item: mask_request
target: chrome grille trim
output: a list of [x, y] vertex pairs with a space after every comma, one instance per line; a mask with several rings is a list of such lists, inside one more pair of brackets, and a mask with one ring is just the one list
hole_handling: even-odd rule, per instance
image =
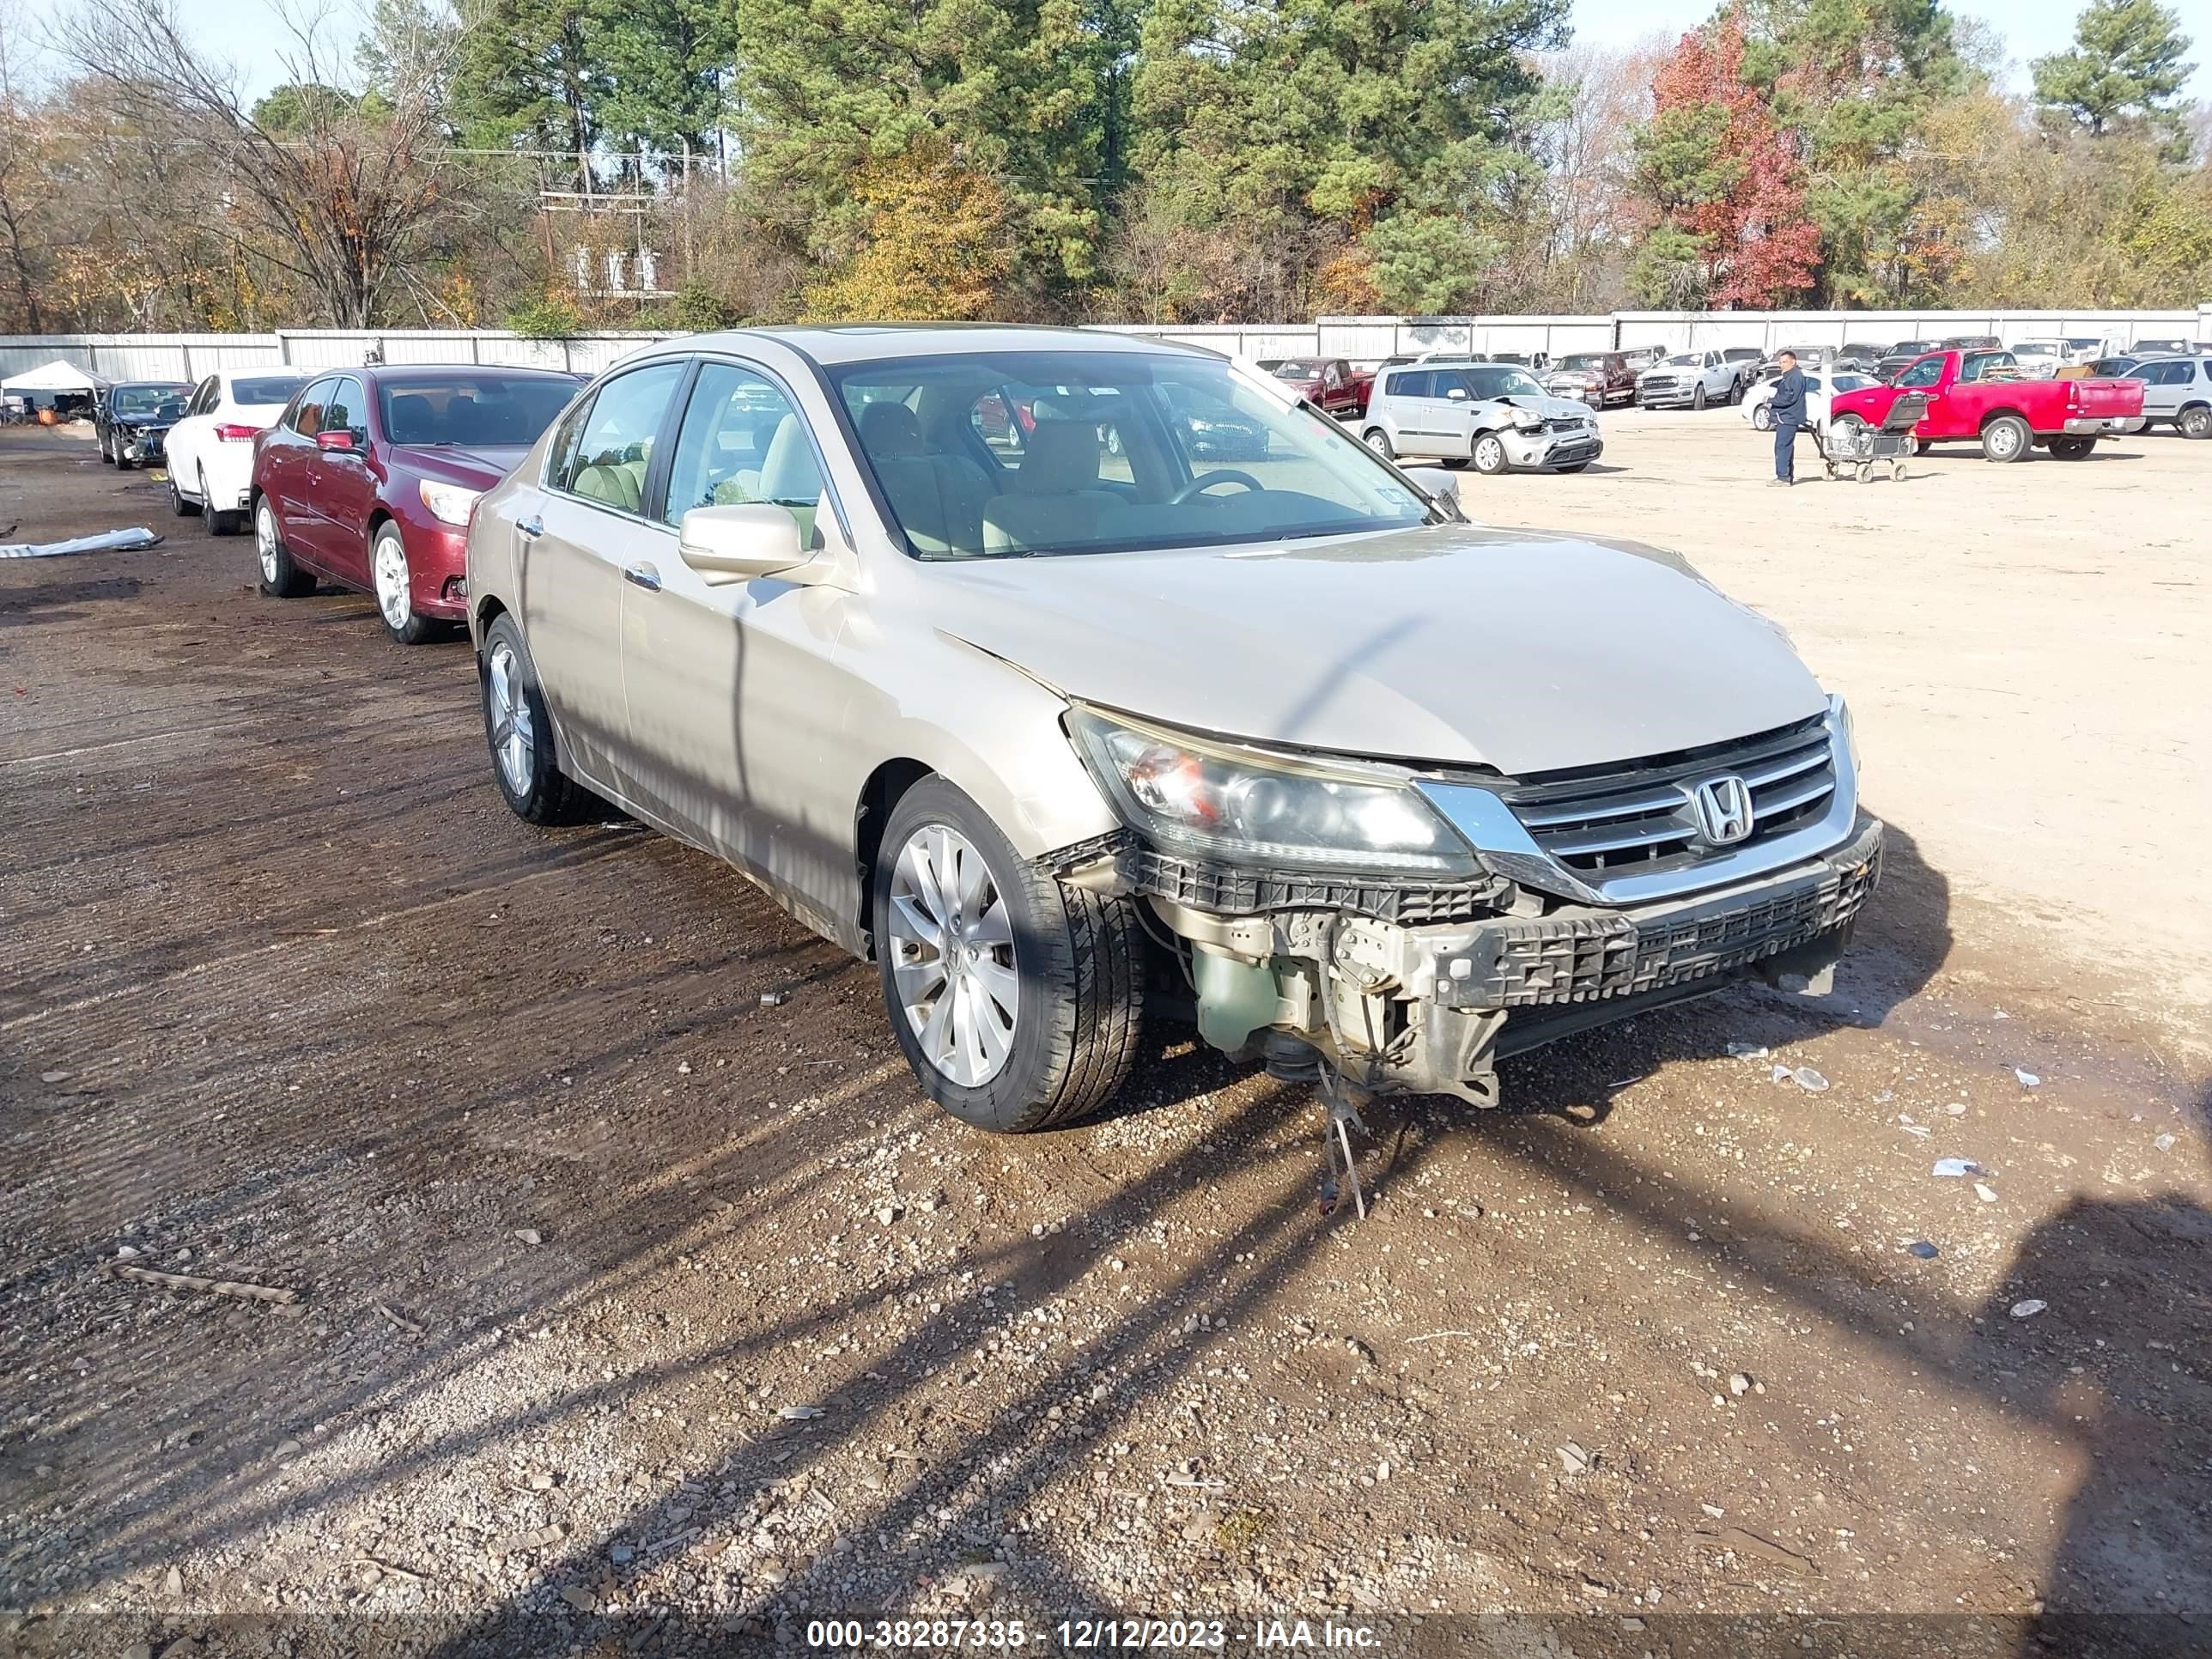
[[[1621, 905], [1676, 896], [1763, 874], [1831, 849], [1850, 836], [1857, 817], [1856, 781], [1841, 718], [1832, 711], [1738, 740], [1639, 761], [1478, 785], [1440, 778], [1419, 780], [1418, 786], [1498, 873], [1536, 890], [1597, 903]], [[1687, 790], [1700, 780], [1730, 775], [1742, 778], [1753, 796], [1753, 832], [1737, 843], [1716, 848], [1704, 842]]]

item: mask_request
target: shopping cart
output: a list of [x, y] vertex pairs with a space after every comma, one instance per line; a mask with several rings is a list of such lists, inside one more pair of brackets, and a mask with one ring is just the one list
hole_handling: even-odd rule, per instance
[[1929, 398], [1917, 392], [1897, 398], [1879, 428], [1850, 414], [1831, 421], [1822, 437], [1822, 453], [1827, 476], [1832, 480], [1853, 471], [1860, 483], [1870, 481], [1876, 466], [1887, 462], [1893, 479], [1902, 480], [1906, 475], [1906, 459], [1918, 452], [1915, 429], [1925, 413]]

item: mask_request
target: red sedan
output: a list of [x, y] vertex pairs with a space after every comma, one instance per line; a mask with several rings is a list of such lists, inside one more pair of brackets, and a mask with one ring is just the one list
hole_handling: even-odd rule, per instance
[[312, 380], [296, 393], [277, 422], [256, 439], [250, 503], [264, 593], [289, 599], [311, 592], [319, 578], [374, 594], [385, 623], [397, 641], [410, 644], [466, 617], [465, 531], [477, 499], [510, 471], [584, 382], [579, 376], [522, 368], [393, 366], [342, 370]]

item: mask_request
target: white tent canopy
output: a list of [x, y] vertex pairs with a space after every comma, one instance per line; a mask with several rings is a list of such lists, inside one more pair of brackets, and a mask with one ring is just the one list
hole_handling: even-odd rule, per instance
[[105, 379], [78, 368], [64, 360], [57, 359], [44, 366], [0, 380], [0, 392], [26, 393], [92, 392], [111, 383]]

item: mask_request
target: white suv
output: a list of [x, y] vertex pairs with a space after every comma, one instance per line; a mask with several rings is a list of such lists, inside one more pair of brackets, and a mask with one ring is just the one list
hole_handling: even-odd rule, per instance
[[1739, 394], [1739, 363], [1730, 361], [1723, 351], [1717, 349], [1670, 356], [1644, 372], [1638, 383], [1638, 401], [1645, 408], [1686, 406], [1702, 410], [1711, 402], [1729, 403]]
[[173, 511], [180, 517], [205, 514], [211, 534], [234, 534], [244, 525], [252, 480], [254, 437], [274, 422], [308, 375], [289, 368], [264, 369], [223, 369], [201, 380], [167, 440], [167, 462]]
[[1596, 417], [1581, 404], [1548, 394], [1523, 368], [1499, 362], [1474, 362], [1454, 366], [1424, 363], [1385, 368], [1379, 373], [1358, 430], [1369, 447], [1385, 458], [1437, 458], [1448, 466], [1472, 465], [1483, 474], [1544, 469], [1577, 473], [1603, 452]]

